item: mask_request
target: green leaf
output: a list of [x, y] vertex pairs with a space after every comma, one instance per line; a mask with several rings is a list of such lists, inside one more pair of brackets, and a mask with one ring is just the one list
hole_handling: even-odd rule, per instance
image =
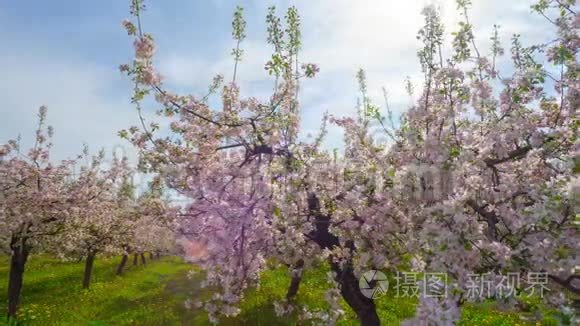
[[274, 210], [274, 216], [279, 217], [277, 218], [281, 217], [281, 209], [279, 207], [275, 207]]
[[460, 155], [461, 151], [461, 150], [458, 146], [454, 146], [449, 149], [449, 154], [448, 152], [449, 157], [454, 158], [458, 157]]

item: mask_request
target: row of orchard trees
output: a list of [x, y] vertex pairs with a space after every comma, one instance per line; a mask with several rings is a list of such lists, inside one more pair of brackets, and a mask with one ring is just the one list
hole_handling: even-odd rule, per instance
[[[446, 298], [422, 298], [414, 323], [418, 325], [450, 325], [459, 318], [459, 307], [470, 299], [465, 288], [471, 273], [489, 273], [498, 277], [505, 272], [546, 273], [553, 305], [566, 305], [570, 294], [579, 292], [577, 267], [580, 241], [574, 219], [578, 145], [578, 124], [576, 110], [580, 102], [578, 54], [580, 19], [573, 0], [541, 0], [532, 8], [547, 18], [547, 25], [555, 31], [550, 43], [525, 47], [517, 35], [511, 41], [511, 67], [501, 70], [496, 63], [504, 52], [495, 30], [490, 49], [480, 49], [468, 16], [469, 0], [456, 1], [464, 19], [452, 36], [451, 48], [445, 46], [446, 31], [434, 6], [424, 9], [425, 23], [417, 38], [424, 44], [418, 53], [425, 79], [417, 99], [397, 124], [389, 122], [367, 96], [364, 74], [359, 74], [362, 94], [360, 117], [331, 117], [324, 120], [322, 132], [313, 142], [299, 141], [299, 89], [307, 86], [302, 77], [313, 77], [318, 67], [300, 62], [300, 21], [295, 7], [288, 10], [283, 22], [270, 7], [267, 18], [268, 40], [274, 51], [265, 68], [273, 78], [273, 93], [269, 99], [243, 98], [236, 83], [237, 66], [242, 59], [246, 25], [240, 8], [234, 16], [234, 74], [228, 84], [218, 75], [206, 96], [180, 95], [167, 90], [154, 66], [155, 43], [152, 36], [142, 30], [143, 1], [132, 0], [132, 20], [123, 23], [135, 42], [135, 61], [120, 68], [135, 82], [135, 104], [151, 93], [162, 108], [159, 112], [172, 119], [171, 131], [176, 137], [157, 137], [155, 123], [121, 133], [144, 153], [142, 165], [153, 171], [173, 171], [165, 174], [168, 185], [191, 199], [181, 223], [182, 233], [205, 246], [205, 255], [199, 264], [207, 271], [207, 282], [222, 290], [207, 301], [199, 303], [216, 323], [220, 315], [235, 315], [246, 288], [259, 282], [260, 275], [272, 258], [286, 264], [293, 273], [287, 301], [277, 306], [280, 313], [309, 311], [291, 300], [299, 287], [301, 271], [322, 260], [330, 263], [334, 287], [329, 294], [330, 312], [304, 315], [324, 318], [326, 324], [336, 321], [341, 311], [337, 300], [341, 295], [364, 325], [380, 325], [374, 302], [359, 291], [358, 277], [367, 269], [402, 268], [403, 257], [410, 257], [414, 269], [448, 273], [451, 287]], [[321, 148], [327, 122], [337, 125], [345, 130], [344, 155]], [[369, 122], [375, 121], [391, 143], [379, 144]], [[222, 106], [211, 108], [208, 97], [221, 89]]]
[[[154, 180], [146, 193], [136, 198], [131, 181], [133, 172], [126, 159], [113, 158], [111, 163], [105, 165], [103, 152], [91, 158], [86, 150], [74, 160], [52, 161], [50, 156], [52, 128], [45, 126], [47, 108], [41, 107], [39, 113], [39, 123], [33, 147], [27, 151], [22, 150], [18, 141], [12, 140], [0, 147], [0, 248], [10, 255], [8, 294], [8, 315], [14, 317], [17, 311], [27, 261], [30, 254], [36, 252], [48, 252], [67, 259], [86, 257], [83, 287], [89, 288], [94, 259], [99, 254], [107, 255], [165, 251], [171, 248], [173, 239], [171, 231], [173, 211], [164, 199], [159, 182]], [[83, 167], [79, 162], [90, 161]]]

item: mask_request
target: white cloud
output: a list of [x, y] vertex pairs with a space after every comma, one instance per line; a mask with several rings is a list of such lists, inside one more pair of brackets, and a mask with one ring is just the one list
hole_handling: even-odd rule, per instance
[[[230, 54], [231, 50], [228, 46], [232, 44], [224, 44], [221, 51], [214, 56], [207, 57], [193, 56], [187, 53], [179, 53], [168, 51], [168, 55], [160, 56], [158, 68], [168, 85], [181, 91], [192, 92], [196, 95], [204, 95], [213, 78], [219, 74], [223, 75], [226, 82], [230, 81], [233, 75], [234, 61]], [[271, 80], [264, 69], [265, 64], [271, 55], [266, 42], [251, 40], [244, 41], [243, 46], [244, 53], [242, 59], [238, 66], [236, 81], [244, 92], [244, 96], [254, 96], [266, 99], [270, 94], [273, 83], [267, 82]]]
[[[303, 43], [302, 60], [317, 63], [322, 67], [318, 81], [310, 82], [307, 97], [316, 97], [313, 91], [324, 92], [331, 102], [333, 98], [342, 99], [345, 91], [350, 91], [353, 98], [357, 95], [354, 76], [359, 66], [367, 70], [371, 95], [380, 96], [382, 85], [387, 87], [394, 101], [403, 102], [397, 99], [405, 96], [403, 81], [409, 75], [416, 80], [420, 72], [415, 51], [420, 45], [415, 36], [424, 21], [420, 11], [426, 4], [434, 4], [440, 8], [448, 37], [450, 32], [456, 29], [457, 23], [461, 18], [456, 9], [455, 0], [365, 0], [361, 1], [339, 0], [326, 0], [316, 1], [299, 0], [295, 1], [276, 1], [280, 14], [286, 6], [294, 4], [299, 8], [302, 17]], [[502, 25], [501, 35], [507, 44], [512, 33], [531, 34], [533, 41], [545, 39], [546, 29], [530, 13], [529, 6], [532, 2], [528, 0], [515, 0], [507, 2], [500, 0], [475, 1], [469, 16], [478, 33], [478, 42], [483, 52], [487, 52], [492, 25], [496, 23]], [[229, 39], [224, 42], [224, 51], [216, 57], [191, 56], [192, 51], [186, 54], [176, 53], [162, 59], [162, 71], [167, 74], [168, 80], [183, 85], [198, 87], [207, 85], [215, 73], [231, 74], [232, 60], [229, 54]], [[265, 41], [253, 38], [242, 45], [246, 52], [240, 68], [241, 84], [265, 79], [263, 65], [270, 53]], [[252, 0], [252, 8], [266, 8], [272, 1]], [[246, 12], [253, 20], [263, 16], [264, 12]], [[336, 89], [328, 89], [329, 79], [331, 85]]]
[[0, 142], [4, 142], [21, 134], [23, 149], [27, 149], [32, 143], [37, 121], [38, 106], [45, 105], [49, 107], [47, 122], [55, 128], [53, 158], [58, 159], [73, 157], [82, 152], [83, 143], [87, 143], [93, 154], [104, 147], [109, 153], [118, 145], [124, 148], [128, 155], [135, 154], [131, 146], [117, 136], [117, 131], [138, 123], [136, 110], [129, 103], [130, 89], [124, 93], [114, 93], [113, 83], [119, 82], [118, 73], [111, 69], [85, 63], [75, 62], [59, 56], [0, 55], [0, 70], [5, 78], [0, 78], [0, 88], [2, 127], [0, 131]]

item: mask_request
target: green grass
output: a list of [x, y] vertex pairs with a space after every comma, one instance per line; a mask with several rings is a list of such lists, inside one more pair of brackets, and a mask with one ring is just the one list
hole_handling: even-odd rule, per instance
[[[130, 267], [122, 277], [113, 275], [119, 259], [96, 259], [91, 289], [82, 290], [83, 263], [62, 262], [42, 256], [37, 256], [30, 259], [25, 274], [24, 285], [18, 319], [26, 324], [92, 325], [129, 324], [145, 324], [154, 325], [169, 324], [180, 319], [175, 308], [178, 300], [165, 291], [165, 285], [170, 279], [187, 271], [189, 267], [174, 258], [166, 257], [145, 266]], [[5, 311], [8, 264], [5, 258], [0, 264], [0, 287], [1, 311]]]
[[[196, 273], [188, 279], [188, 272], [193, 267], [174, 257], [165, 257], [149, 262], [146, 266], [128, 267], [123, 276], [115, 276], [114, 272], [119, 259], [96, 259], [92, 287], [88, 290], [81, 289], [83, 263], [62, 262], [47, 256], [32, 256], [28, 262], [18, 320], [23, 324], [42, 325], [206, 325], [208, 321], [204, 311], [187, 310], [184, 306], [184, 301], [189, 298], [202, 298], [211, 295], [211, 289], [200, 288], [201, 273]], [[281, 319], [274, 314], [273, 302], [284, 297], [290, 279], [285, 268], [273, 268], [264, 274], [259, 288], [249, 289], [241, 306], [242, 312], [235, 318], [223, 319], [222, 325], [296, 325], [296, 315]], [[461, 325], [557, 325], [548, 319], [542, 323], [533, 323], [522, 321], [517, 313], [500, 311], [490, 304], [469, 305], [463, 308]], [[330, 285], [325, 282], [328, 270], [325, 266], [305, 273], [296, 301], [315, 309], [329, 308], [323, 296]], [[378, 313], [384, 325], [399, 325], [401, 321], [414, 315], [416, 298], [395, 298], [391, 288], [389, 294], [376, 300]], [[0, 256], [0, 316], [6, 309], [6, 293], [8, 269], [8, 259]], [[339, 325], [358, 325], [354, 314], [343, 301], [342, 304], [345, 315]]]

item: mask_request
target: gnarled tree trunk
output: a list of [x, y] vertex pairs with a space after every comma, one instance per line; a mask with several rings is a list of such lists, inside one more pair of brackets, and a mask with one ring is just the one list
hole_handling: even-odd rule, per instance
[[30, 248], [26, 245], [26, 238], [22, 238], [13, 236], [11, 240], [11, 247], [12, 251], [9, 275], [8, 288], [8, 317], [15, 318], [17, 310], [19, 305], [25, 267], [30, 252]]
[[[376, 307], [372, 299], [365, 297], [360, 290], [359, 285], [359, 280], [355, 277], [352, 265], [348, 263], [342, 266], [331, 261], [330, 262], [332, 270], [337, 274], [335, 279], [340, 285], [341, 295], [357, 315], [361, 325], [366, 326], [380, 326], [380, 320], [376, 311]], [[310, 234], [310, 238], [322, 248], [328, 248], [339, 247], [340, 243], [337, 237], [329, 231], [330, 217], [321, 213], [319, 198], [313, 193], [308, 194], [308, 204], [310, 215], [314, 217], [316, 226], [315, 230]], [[346, 245], [354, 250], [354, 245], [351, 243]]]
[[135, 253], [133, 259], [133, 266], [137, 266], [138, 264], [138, 255], [139, 254]]
[[92, 274], [94, 260], [96, 255], [96, 251], [94, 251], [90, 250], [87, 255], [85, 262], [84, 276], [83, 281], [83, 287], [84, 289], [88, 289], [90, 285]]
[[376, 307], [373, 300], [363, 295], [359, 287], [359, 281], [355, 276], [351, 265], [342, 267], [335, 263], [331, 263], [331, 268], [337, 275], [335, 279], [340, 285], [340, 291], [342, 296], [350, 307], [354, 310], [361, 324], [367, 326], [376, 326], [380, 325], [380, 320], [376, 312]]
[[145, 254], [143, 253], [140, 254], [141, 260], [142, 265], [145, 265], [146, 263], [146, 261]]

